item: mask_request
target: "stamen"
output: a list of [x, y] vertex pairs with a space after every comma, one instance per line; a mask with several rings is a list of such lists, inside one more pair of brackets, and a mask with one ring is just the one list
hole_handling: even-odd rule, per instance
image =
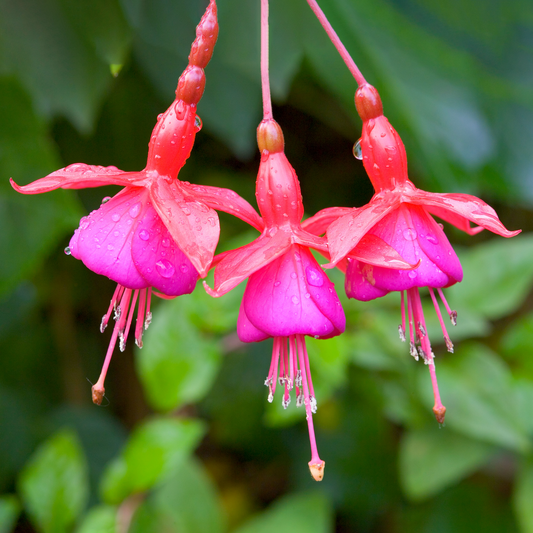
[[419, 321], [418, 324], [418, 328], [422, 336], [426, 337], [427, 335], [424, 325]]
[[119, 348], [122, 353], [125, 349], [126, 345], [126, 341], [128, 336], [132, 321], [136, 303], [138, 296], [139, 290], [134, 290], [132, 300], [130, 306], [128, 315], [125, 329], [123, 333], [120, 337], [120, 343]]
[[118, 284], [115, 290], [111, 300], [110, 305], [106, 314], [102, 318], [100, 328], [100, 332], [103, 333], [107, 326], [109, 320], [114, 309], [116, 309], [116, 303], [119, 298], [119, 293], [125, 288]]
[[108, 348], [102, 369], [100, 375], [96, 384], [92, 386], [92, 402], [100, 406], [105, 394], [105, 390], [104, 383], [105, 379], [116, 343], [119, 332], [118, 323], [115, 323], [112, 336]]
[[144, 329], [147, 330], [150, 325], [152, 321], [152, 314], [150, 310], [151, 298], [152, 289], [148, 287], [147, 291], [146, 308], [146, 312], [144, 325]]
[[406, 341], [406, 334], [405, 336], [406, 328], [405, 303], [404, 298], [404, 291], [401, 291], [401, 311], [402, 323], [398, 326], [399, 336], [401, 341], [404, 342]]
[[441, 288], [437, 288], [437, 290], [449, 315], [452, 325], [455, 326], [457, 325], [457, 313], [455, 310], [451, 310], [450, 306], [448, 304]]
[[439, 320], [448, 352], [453, 353], [454, 349], [453, 343], [451, 341], [448, 335], [436, 297], [432, 288], [429, 288], [430, 295], [432, 299], [438, 319]]
[[141, 289], [139, 293], [139, 300], [135, 331], [135, 342], [138, 347], [141, 348], [143, 347], [142, 337], [143, 331], [143, 324], [145, 316], [146, 298], [147, 289]]
[[[407, 294], [407, 301], [408, 321], [409, 327], [410, 347], [411, 355], [413, 355], [413, 348], [416, 344], [415, 339], [415, 333], [413, 323], [413, 312], [411, 298], [409, 291]], [[418, 359], [418, 356], [415, 357]], [[416, 348], [415, 351], [416, 353]]]
[[[435, 369], [434, 358], [428, 336], [424, 336], [421, 340], [422, 348], [421, 355], [424, 354], [425, 362], [428, 366], [431, 378], [431, 379], [435, 402], [433, 409], [437, 421], [441, 424], [443, 423], [446, 409], [442, 404], [438, 387]], [[418, 289], [409, 289], [412, 298], [415, 320], [425, 324], [423, 312]]]
[[312, 457], [309, 463], [309, 467], [311, 474], [316, 481], [320, 481], [323, 479], [325, 462], [320, 459], [317, 448], [312, 417], [312, 408], [308, 386], [311, 382], [311, 375], [306, 373], [309, 366], [307, 359], [307, 353], [305, 347], [305, 340], [303, 335], [296, 335], [298, 349], [299, 365], [302, 372], [302, 384], [304, 392], [304, 401], [306, 412]]

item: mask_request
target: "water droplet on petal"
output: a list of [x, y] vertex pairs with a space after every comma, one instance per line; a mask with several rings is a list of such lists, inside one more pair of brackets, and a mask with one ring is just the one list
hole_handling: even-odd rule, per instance
[[415, 279], [417, 276], [417, 271], [416, 273], [413, 269], [412, 271], [409, 271], [408, 275], [411, 279]]
[[165, 238], [163, 239], [162, 240], [162, 246], [168, 248], [170, 245], [170, 239], [166, 238]]
[[71, 255], [71, 251], [70, 247], [67, 246], [64, 250], [64, 253], [67, 255]]
[[323, 274], [316, 269], [312, 267], [308, 266], [306, 269], [306, 275], [308, 283], [313, 286], [317, 287], [321, 287], [324, 283], [324, 279]]
[[129, 213], [132, 218], [136, 218], [139, 214], [141, 209], [141, 205], [140, 203], [136, 203], [129, 209]]
[[297, 275], [294, 271], [293, 273], [291, 273], [290, 277], [293, 279], [297, 279]]
[[111, 197], [107, 196], [103, 198], [101, 203], [102, 205], [106, 203], [110, 200], [111, 200]]
[[156, 268], [158, 272], [161, 276], [165, 278], [169, 278], [173, 276], [175, 272], [175, 268], [174, 267], [169, 261], [165, 259], [160, 259], [156, 264]]
[[361, 160], [363, 159], [362, 151], [361, 146], [361, 139], [360, 139], [354, 144], [353, 149], [353, 154], [356, 159]]
[[269, 155], [269, 151], [265, 149], [265, 150], [262, 151], [261, 158], [261, 162], [265, 162], [268, 161]]
[[150, 233], [146, 230], [144, 229], [139, 232], [139, 238], [144, 241], [148, 241], [150, 237]]
[[89, 226], [90, 222], [89, 217], [85, 216], [80, 221], [80, 229], [85, 229]]
[[114, 250], [114, 245], [110, 244], [107, 245], [107, 250], [110, 251]]
[[185, 274], [186, 273], [188, 272], [189, 268], [187, 264], [182, 264], [180, 267], [180, 271]]
[[281, 283], [280, 281], [276, 281], [274, 284], [275, 287], [278, 287]]
[[119, 214], [117, 213], [113, 213], [111, 217], [112, 221], [114, 222], [118, 222], [120, 219], [121, 218]]
[[197, 132], [201, 130], [203, 125], [202, 121], [198, 115], [196, 115], [195, 120], [195, 125], [194, 123], [195, 131]]
[[403, 230], [403, 236], [406, 240], [411, 241], [415, 240], [417, 237], [417, 233], [415, 229], [411, 228], [406, 228], [408, 229]]
[[426, 237], [427, 241], [433, 244], [438, 244], [438, 240], [434, 235], [430, 234], [429, 233]]
[[299, 304], [300, 301], [298, 297], [297, 296], [293, 296], [291, 299], [292, 303], [295, 305]]

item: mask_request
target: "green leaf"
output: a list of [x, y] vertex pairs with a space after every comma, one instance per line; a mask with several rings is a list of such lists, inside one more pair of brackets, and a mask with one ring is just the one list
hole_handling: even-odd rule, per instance
[[235, 533], [270, 533], [274, 531], [278, 533], [291, 533], [298, 531], [309, 533], [327, 533], [333, 531], [333, 520], [332, 511], [329, 503], [325, 496], [320, 493], [305, 493], [291, 494], [278, 500], [265, 511], [250, 520], [241, 527], [237, 529]]
[[400, 470], [400, 480], [407, 496], [413, 500], [422, 500], [435, 495], [449, 486], [458, 482], [483, 465], [496, 450], [493, 446], [458, 435], [446, 428], [441, 429], [434, 426], [427, 428], [409, 431], [404, 434], [401, 441], [399, 458]]
[[524, 460], [517, 470], [517, 477], [514, 488], [513, 499], [513, 504], [515, 515], [520, 526], [521, 533], [533, 533], [533, 460], [531, 456]]
[[[455, 431], [474, 438], [522, 452], [527, 452], [531, 446], [528, 437], [527, 426], [524, 422], [522, 412], [517, 406], [519, 399], [510, 371], [500, 358], [483, 345], [477, 344], [461, 345], [461, 353], [451, 355], [436, 359], [436, 370], [442, 402], [447, 408], [445, 424]], [[420, 390], [428, 407], [433, 405], [429, 375], [426, 368], [424, 372], [420, 371]]]
[[87, 470], [84, 456], [75, 434], [70, 431], [61, 431], [40, 446], [22, 471], [18, 481], [19, 490], [26, 509], [33, 523], [45, 533], [59, 533], [68, 532], [81, 513], [87, 501], [89, 488], [88, 483]]
[[216, 490], [200, 462], [193, 458], [183, 463], [178, 471], [157, 489], [152, 500], [154, 506], [172, 522], [176, 531], [180, 533], [223, 533], [225, 529], [225, 520]]
[[461, 251], [459, 255], [462, 263], [464, 274], [464, 282], [447, 289], [447, 299], [454, 308], [464, 312], [476, 314], [490, 320], [498, 319], [511, 313], [523, 302], [533, 281], [533, 263], [530, 259], [533, 255], [533, 235], [520, 235], [512, 239], [497, 238], [467, 251]]
[[15, 4], [7, 0], [0, 0], [0, 31], [4, 40], [6, 56], [12, 70], [17, 73], [25, 88], [31, 96], [39, 113], [50, 117], [58, 113], [67, 117], [79, 130], [87, 132], [92, 128], [102, 98], [112, 79], [108, 67], [97, 57], [93, 48], [83, 40], [77, 29], [71, 25], [56, 0], [22, 0]]
[[108, 65], [124, 63], [131, 41], [131, 33], [121, 9], [118, 0], [94, 0], [83, 2], [75, 0], [59, 0], [63, 11], [74, 28], [94, 49], [97, 55]]
[[[0, 225], [3, 229], [0, 233], [0, 249], [9, 250], [9, 261], [0, 261], [0, 294], [12, 288], [16, 283], [36, 270], [49, 252], [63, 235], [77, 226], [80, 215], [78, 205], [69, 191], [59, 191], [43, 195], [27, 196], [14, 192], [6, 178], [12, 177], [20, 186], [32, 180], [42, 177], [60, 166], [56, 151], [49, 139], [43, 123], [33, 113], [31, 103], [18, 83], [12, 78], [0, 78], [0, 176]], [[65, 238], [65, 245], [69, 242]]]
[[86, 515], [80, 526], [76, 529], [76, 533], [116, 533], [117, 515], [117, 510], [114, 506], [98, 505], [100, 506], [93, 507]]
[[121, 455], [110, 464], [103, 477], [101, 487], [102, 496], [105, 502], [111, 504], [119, 503], [131, 494], [146, 491], [177, 470], [198, 444], [205, 431], [204, 425], [199, 420], [170, 418], [152, 418], [135, 429]]
[[21, 504], [15, 496], [4, 496], [0, 498], [0, 533], [10, 533], [13, 529], [21, 510]]
[[[137, 369], [149, 402], [153, 408], [163, 411], [175, 409], [184, 404], [194, 402], [202, 398], [211, 387], [220, 364], [220, 355], [218, 345], [195, 327], [184, 309], [186, 299], [192, 297], [186, 296], [160, 307], [156, 319], [146, 335], [145, 346], [142, 350], [136, 350]], [[197, 290], [202, 291], [201, 286]]]

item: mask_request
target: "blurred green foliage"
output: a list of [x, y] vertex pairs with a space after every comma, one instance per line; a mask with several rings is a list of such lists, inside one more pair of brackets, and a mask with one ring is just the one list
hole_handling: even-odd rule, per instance
[[[414, 362], [396, 336], [400, 301], [396, 294], [368, 303], [343, 300], [349, 325], [343, 337], [308, 344], [319, 407], [315, 421], [320, 451], [327, 464], [325, 479], [319, 486], [307, 474], [308, 446], [304, 415], [293, 406], [284, 412], [277, 397], [271, 406], [262, 385], [268, 370], [271, 343], [241, 345], [234, 332], [242, 288], [213, 300], [199, 286], [192, 295], [154, 304], [154, 322], [144, 339], [145, 347], [115, 354], [107, 385], [108, 406], [92, 406], [88, 380], [96, 380], [109, 336], [96, 331], [114, 287], [62, 253], [80, 217], [115, 190], [60, 191], [32, 197], [20, 196], [9, 187], [8, 177], [23, 185], [63, 166], [80, 161], [135, 170], [144, 167], [148, 140], [157, 116], [170, 103], [206, 0], [0, 0], [0, 341], [1, 364], [0, 389], [0, 532], [85, 533], [212, 533], [261, 531], [459, 533], [472, 531], [533, 533], [533, 260], [533, 241], [527, 233], [509, 241], [483, 234], [471, 238], [447, 228], [464, 266], [465, 281], [447, 290], [448, 302], [459, 312], [459, 325], [451, 331], [456, 353], [445, 353], [438, 323], [428, 304], [428, 327], [437, 355], [437, 371], [448, 418], [440, 429], [432, 417], [430, 380], [424, 364]], [[494, 204], [507, 227], [533, 230], [533, 6], [529, 0], [322, 0], [322, 8], [370, 83], [380, 90], [387, 115], [406, 143], [412, 181], [427, 190], [474, 193]], [[300, 176], [307, 214], [332, 205], [363, 205], [372, 192], [361, 165], [350, 154], [361, 128], [353, 106], [354, 82], [304, 0], [270, 0], [271, 78], [276, 117], [285, 131], [287, 155]], [[207, 72], [206, 92], [198, 107], [204, 125], [181, 179], [233, 188], [253, 203], [256, 167], [255, 128], [261, 117], [259, 62], [259, 0], [219, 0], [220, 37]], [[249, 242], [255, 236], [241, 222], [223, 214], [220, 251]], [[342, 274], [330, 272], [342, 295]]]

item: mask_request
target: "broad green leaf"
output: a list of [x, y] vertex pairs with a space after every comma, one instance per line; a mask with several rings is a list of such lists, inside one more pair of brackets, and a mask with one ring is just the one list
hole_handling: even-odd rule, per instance
[[21, 472], [18, 482], [19, 490], [25, 508], [36, 527], [45, 533], [61, 533], [70, 531], [74, 523], [79, 517], [86, 503], [89, 492], [86, 462], [76, 436], [71, 431], [65, 430], [58, 433], [41, 445]]
[[152, 499], [154, 506], [172, 522], [176, 531], [180, 533], [223, 533], [225, 529], [225, 520], [215, 487], [200, 463], [192, 458], [183, 463], [178, 471], [157, 489]]
[[[212, 385], [220, 363], [220, 353], [216, 341], [209, 338], [193, 324], [183, 307], [187, 305], [185, 299], [192, 296], [178, 298], [158, 310], [157, 319], [146, 334], [145, 347], [141, 350], [136, 350], [137, 369], [149, 402], [156, 410], [167, 411], [177, 408], [185, 403], [190, 403], [201, 399]], [[200, 286], [196, 291], [203, 291]]]
[[21, 504], [15, 496], [2, 496], [0, 499], [0, 533], [9, 533], [12, 531], [21, 510]]
[[533, 281], [533, 263], [530, 259], [533, 255], [533, 235], [520, 235], [512, 239], [498, 238], [459, 253], [464, 272], [464, 281], [449, 288], [446, 293], [448, 300], [454, 308], [463, 312], [474, 313], [491, 320], [497, 319], [507, 315], [512, 312], [522, 303]]
[[39, 113], [49, 117], [59, 114], [66, 116], [79, 130], [87, 132], [92, 128], [100, 102], [112, 79], [108, 67], [97, 57], [93, 48], [84, 41], [63, 13], [57, 0], [24, 0], [14, 3], [7, 0], [1, 0], [0, 5], [0, 29], [4, 43], [6, 55], [12, 71], [16, 72], [33, 101]]
[[85, 516], [80, 526], [76, 529], [76, 533], [116, 533], [117, 517], [117, 510], [114, 506], [98, 505], [100, 506], [93, 507]]
[[513, 504], [515, 515], [520, 526], [521, 533], [533, 533], [533, 461], [530, 455], [527, 459], [524, 459], [517, 470], [517, 478], [515, 482], [513, 498]]
[[[521, 410], [517, 409], [518, 397], [510, 371], [500, 358], [483, 345], [477, 344], [463, 344], [459, 353], [436, 359], [436, 371], [442, 401], [446, 408], [446, 425], [455, 431], [476, 439], [499, 445], [516, 451], [527, 452], [531, 446], [528, 437], [528, 427], [524, 422]], [[419, 372], [421, 394], [429, 408], [433, 404], [429, 373], [425, 370]]]
[[199, 420], [171, 418], [152, 418], [135, 429], [121, 455], [110, 464], [103, 477], [101, 487], [102, 496], [105, 502], [111, 504], [119, 503], [129, 495], [147, 490], [176, 471], [199, 443], [205, 431], [203, 424]]
[[293, 493], [274, 502], [269, 508], [250, 520], [241, 527], [237, 529], [235, 533], [270, 533], [274, 531], [278, 533], [291, 533], [298, 531], [309, 533], [327, 533], [333, 531], [333, 518], [330, 503], [322, 493]]
[[[9, 250], [9, 261], [0, 261], [0, 294], [12, 288], [20, 280], [34, 272], [64, 234], [77, 226], [80, 215], [78, 205], [70, 192], [64, 191], [53, 192], [48, 194], [27, 196], [15, 192], [9, 184], [8, 180], [11, 176], [20, 186], [34, 179], [42, 177], [60, 166], [56, 151], [49, 139], [43, 123], [35, 115], [30, 101], [18, 83], [13, 78], [0, 78], [0, 225], [3, 229], [0, 233], [0, 249]], [[65, 245], [69, 242], [65, 239]]]
[[98, 56], [108, 65], [124, 63], [131, 39], [131, 33], [120, 7], [118, 0], [92, 0], [84, 2], [79, 2], [75, 0], [60, 0], [61, 7], [70, 22], [80, 35], [93, 46]]
[[513, 368], [519, 371], [522, 375], [526, 375], [530, 378], [533, 378], [533, 359], [530, 357], [524, 357], [524, 354], [528, 353], [533, 345], [533, 314], [529, 314], [519, 319], [506, 329], [500, 344], [500, 351], [503, 357], [510, 362]]
[[408, 431], [403, 435], [400, 447], [399, 463], [400, 467], [400, 478], [404, 491], [408, 497], [414, 500], [420, 500], [428, 498], [437, 494], [447, 487], [456, 483], [483, 465], [496, 450], [493, 446], [461, 436], [446, 428], [433, 427]]

